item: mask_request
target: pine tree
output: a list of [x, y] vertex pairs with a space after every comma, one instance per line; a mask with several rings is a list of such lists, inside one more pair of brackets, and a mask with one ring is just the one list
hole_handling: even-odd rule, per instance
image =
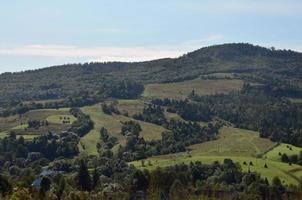
[[44, 197], [46, 193], [50, 188], [51, 184], [51, 180], [47, 177], [43, 177], [40, 184], [40, 194], [43, 198]]
[[97, 168], [95, 167], [93, 174], [92, 181], [92, 189], [95, 189], [98, 184], [99, 184], [100, 178]]
[[150, 178], [150, 182], [148, 186], [147, 192], [148, 200], [156, 200], [160, 199], [160, 193], [159, 188], [157, 184], [155, 179], [157, 178], [153, 176], [155, 175], [153, 174], [151, 174]]
[[82, 161], [81, 159], [80, 164], [77, 176], [77, 183], [80, 190], [85, 191], [90, 191], [91, 189], [91, 177], [90, 177], [86, 163], [83, 159]]
[[185, 189], [183, 184], [177, 179], [176, 179], [171, 186], [169, 192], [170, 194], [170, 198], [174, 200], [181, 200], [186, 199], [187, 195], [188, 195], [186, 190]]
[[0, 199], [1, 197], [1, 196], [5, 196], [11, 192], [12, 191], [12, 187], [10, 183], [7, 178], [3, 176], [0, 173]]

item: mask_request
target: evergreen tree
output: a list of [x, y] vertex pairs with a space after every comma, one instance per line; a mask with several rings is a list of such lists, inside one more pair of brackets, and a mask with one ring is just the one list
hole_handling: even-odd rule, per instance
[[186, 193], [185, 188], [183, 184], [177, 179], [176, 179], [171, 186], [169, 191], [170, 197], [171, 199], [176, 200], [181, 200], [186, 199], [187, 195], [187, 191]]
[[16, 158], [26, 158], [28, 154], [28, 149], [22, 145], [18, 145], [18, 146], [16, 150]]
[[1, 175], [0, 176], [0, 197], [2, 196], [6, 196], [8, 194], [12, 191], [12, 187], [7, 178]]
[[83, 191], [90, 191], [91, 189], [91, 177], [90, 177], [86, 163], [84, 160], [81, 160], [80, 163], [77, 176], [77, 184], [79, 189]]
[[40, 194], [41, 196], [45, 196], [46, 192], [50, 189], [51, 184], [51, 180], [47, 177], [43, 177], [40, 184]]
[[96, 167], [95, 168], [93, 173], [92, 182], [92, 189], [95, 189], [99, 183], [100, 181], [100, 176]]
[[65, 180], [63, 176], [61, 176], [58, 181], [58, 185], [57, 183], [54, 187], [54, 194], [57, 196], [58, 200], [60, 200], [63, 195], [66, 188], [66, 184]]

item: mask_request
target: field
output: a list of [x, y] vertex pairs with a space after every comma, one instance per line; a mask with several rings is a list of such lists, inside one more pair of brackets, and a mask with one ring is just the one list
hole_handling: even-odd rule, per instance
[[298, 147], [292, 146], [294, 145], [284, 144], [280, 144], [280, 145], [267, 153], [266, 156], [268, 159], [276, 161], [281, 161], [281, 155], [280, 157], [279, 153], [284, 154], [284, 153], [288, 155], [288, 156], [295, 155], [300, 155], [300, 153], [302, 149]]
[[243, 81], [234, 79], [235, 80], [228, 79], [208, 80], [197, 79], [188, 81], [172, 83], [158, 84], [149, 84], [145, 86], [145, 90], [142, 97], [151, 98], [164, 98], [181, 99], [185, 99], [191, 92], [193, 90], [200, 95], [208, 95], [218, 93], [227, 93], [235, 90], [240, 90], [243, 85]]
[[133, 116], [133, 115], [143, 111], [144, 105], [145, 107], [145, 102], [143, 100], [139, 100], [139, 99], [137, 100], [118, 100], [118, 110], [122, 112], [123, 113], [127, 112], [129, 116]]
[[[53, 131], [54, 132], [59, 133], [63, 130], [68, 130], [71, 123], [76, 119], [71, 115], [69, 113], [69, 108], [64, 108], [62, 109], [51, 109], [33, 110], [26, 113], [22, 115], [17, 115], [4, 118], [2, 116], [0, 119], [0, 137], [2, 138], [6, 136], [10, 131], [14, 131], [18, 136], [22, 136], [26, 139], [31, 139], [41, 134], [46, 133], [49, 131]], [[37, 129], [28, 128], [27, 122], [30, 120], [40, 120], [38, 121], [47, 120], [50, 124], [47, 126], [42, 126]], [[63, 117], [69, 118], [70, 124], [63, 124], [59, 117]]]
[[[102, 112], [100, 104], [95, 104], [97, 105], [89, 106], [81, 108], [84, 113], [89, 114], [92, 120], [94, 121], [95, 125], [94, 129], [82, 138], [79, 145], [81, 152], [86, 153], [90, 155], [94, 155], [97, 154], [96, 144], [99, 140], [99, 132], [102, 127], [108, 129], [112, 136], [116, 137], [121, 145], [125, 144], [125, 140], [124, 136], [120, 133], [122, 125], [122, 122], [133, 120], [132, 118], [121, 115], [108, 115]], [[140, 134], [145, 140], [160, 139], [161, 137], [161, 133], [166, 130], [163, 127], [149, 123], [138, 121], [141, 126], [142, 130]], [[118, 146], [116, 144], [114, 151]]]
[[[130, 163], [139, 168], [143, 168], [154, 169], [158, 167], [163, 167], [183, 163], [189, 163], [192, 161], [200, 161], [203, 163], [211, 164], [215, 161], [223, 162], [224, 159], [229, 158], [241, 165], [242, 169], [245, 171], [255, 171], [261, 174], [262, 177], [266, 177], [270, 182], [277, 175], [286, 184], [293, 184], [297, 185], [299, 180], [302, 175], [302, 167], [298, 165], [290, 165], [286, 163], [282, 163], [274, 158], [278, 155], [279, 151], [287, 151], [286, 144], [284, 144], [285, 150], [281, 144], [280, 148], [277, 144], [265, 139], [260, 139], [257, 132], [229, 127], [223, 127], [221, 130], [220, 136], [217, 140], [191, 146], [192, 151], [188, 152], [154, 157], [145, 160], [145, 167], [142, 167], [141, 161], [137, 161]], [[274, 149], [258, 159], [256, 155], [261, 155], [270, 149]], [[276, 146], [276, 150], [272, 147]], [[252, 165], [248, 164], [252, 161]], [[265, 168], [265, 163], [268, 168]], [[300, 149], [299, 147], [296, 152]]]
[[58, 124], [64, 124], [64, 122], [65, 120], [65, 123], [72, 124], [75, 120], [76, 122], [76, 118], [72, 115], [68, 114], [70, 115], [65, 115], [67, 114], [63, 115], [62, 114], [60, 115], [51, 115], [47, 117], [47, 121], [51, 123]]

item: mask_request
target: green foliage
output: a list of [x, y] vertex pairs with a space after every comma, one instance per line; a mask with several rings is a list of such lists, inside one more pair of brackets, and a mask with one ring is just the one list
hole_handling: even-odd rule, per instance
[[0, 175], [0, 198], [1, 196], [4, 197], [12, 192], [12, 188], [13, 189], [11, 184], [7, 178], [1, 174]]
[[41, 196], [44, 197], [47, 191], [49, 191], [51, 184], [51, 180], [47, 177], [42, 177], [41, 183], [40, 186], [40, 191], [39, 191]]
[[83, 191], [90, 191], [92, 186], [91, 178], [85, 160], [80, 160], [78, 172], [76, 178], [76, 182], [79, 189]]
[[133, 117], [134, 119], [148, 122], [153, 123], [158, 125], [162, 125], [166, 123], [166, 119], [165, 117], [164, 110], [159, 106], [153, 104], [149, 104], [148, 106], [144, 108], [142, 113], [135, 114]]
[[185, 199], [188, 195], [188, 191], [186, 191], [186, 187], [177, 179], [176, 179], [171, 186], [169, 191], [170, 197], [171, 199], [176, 200], [181, 200]]
[[72, 108], [71, 110], [70, 108], [70, 113], [75, 117], [78, 119], [76, 121], [72, 123], [70, 130], [70, 131], [75, 133], [79, 135], [81, 137], [88, 133], [89, 131], [93, 129], [94, 125], [93, 121], [91, 120], [89, 115], [85, 115], [80, 109], [76, 108]]
[[113, 102], [108, 105], [105, 103], [102, 104], [102, 110], [105, 114], [112, 115], [113, 113], [116, 114], [120, 114], [120, 113], [117, 107], [117, 102], [115, 101]]

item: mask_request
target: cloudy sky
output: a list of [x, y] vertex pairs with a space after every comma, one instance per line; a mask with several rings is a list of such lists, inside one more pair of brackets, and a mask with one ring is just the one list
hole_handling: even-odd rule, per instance
[[18, 71], [68, 63], [98, 61], [135, 61], [148, 60], [165, 57], [176, 57], [184, 53], [209, 45], [233, 42], [247, 42], [268, 47], [274, 46], [283, 49], [291, 49], [302, 52], [302, 0], [296, 0], [151, 0], [53, 0], [49, 1], [33, 0], [2, 0], [0, 4], [0, 73], [10, 71]]

